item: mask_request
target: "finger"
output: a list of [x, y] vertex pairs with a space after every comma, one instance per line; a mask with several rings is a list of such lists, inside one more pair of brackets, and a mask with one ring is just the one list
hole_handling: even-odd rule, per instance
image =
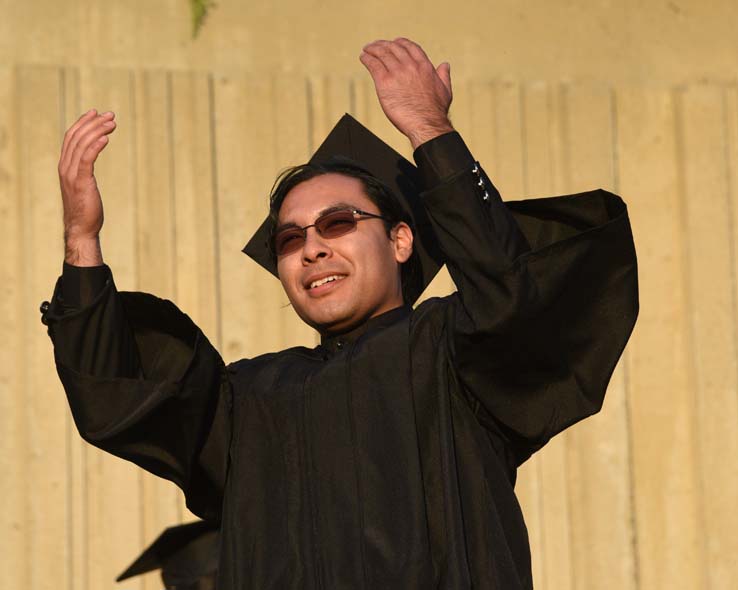
[[[101, 117], [96, 109], [91, 109], [80, 117], [66, 132], [64, 136], [64, 140], [63, 144], [65, 149], [69, 147], [73, 139], [80, 129], [85, 126]], [[108, 116], [108, 113], [104, 114]]]
[[102, 113], [95, 116], [86, 121], [80, 126], [70, 135], [68, 143], [69, 148], [73, 149], [75, 144], [84, 133], [85, 133], [90, 129], [107, 121], [114, 120], [115, 116], [114, 112], [108, 111], [109, 112]]
[[80, 116], [67, 130], [64, 137], [67, 138], [71, 137], [78, 128], [87, 121], [91, 120], [93, 118], [98, 114], [96, 109], [90, 109], [85, 113]]
[[430, 62], [430, 60], [425, 52], [420, 45], [404, 37], [395, 38], [395, 42], [406, 50], [411, 57], [417, 62]]
[[450, 64], [447, 62], [443, 62], [435, 69], [439, 77], [451, 96], [453, 96], [451, 80], [450, 73]]
[[59, 173], [64, 176], [75, 177], [78, 173], [77, 168], [80, 158], [91, 142], [96, 141], [98, 137], [115, 129], [115, 121], [112, 120], [111, 116], [115, 116], [111, 113], [103, 118], [102, 114], [92, 121], [90, 121], [77, 130], [70, 142], [64, 155], [64, 159], [60, 164]]
[[414, 62], [415, 60], [404, 45], [396, 42], [397, 41], [388, 41], [384, 46], [396, 57], [398, 61], [404, 64]]
[[389, 41], [376, 41], [364, 47], [364, 52], [365, 52], [380, 60], [388, 70], [399, 67], [401, 62], [389, 46]]
[[105, 113], [104, 116], [96, 114], [94, 117], [86, 118], [73, 132], [69, 133], [65, 140], [65, 146], [60, 163], [60, 173], [68, 168], [72, 161], [77, 146], [82, 137], [86, 136], [90, 131], [98, 127], [108, 120], [111, 120], [112, 113]]
[[109, 135], [104, 135], [100, 137], [88, 147], [80, 159], [78, 170], [78, 177], [87, 178], [94, 176], [94, 165], [99, 154], [109, 143]]
[[[80, 164], [82, 159], [89, 147], [102, 138], [113, 132], [115, 128], [115, 122], [109, 121], [102, 124], [97, 128], [92, 130], [81, 138], [75, 147], [67, 174], [72, 178], [76, 178], [81, 175]], [[91, 174], [91, 168], [87, 168], [84, 174]]]
[[75, 131], [69, 138], [61, 164], [62, 168], [66, 168], [71, 164], [77, 145], [82, 137], [91, 131], [104, 124], [114, 119], [115, 114], [111, 112], [106, 112], [86, 121], [79, 127]]
[[85, 135], [81, 136], [72, 155], [72, 159], [70, 163], [70, 168], [75, 169], [77, 168], [82, 157], [88, 148], [103, 137], [111, 133], [115, 130], [116, 126], [115, 122], [110, 121], [100, 124], [99, 126], [88, 131]]
[[72, 176], [76, 175], [76, 170], [71, 170], [73, 163], [79, 159], [76, 155], [82, 141], [95, 131], [101, 129], [104, 121], [98, 114], [92, 119], [87, 121], [74, 132], [68, 139], [66, 148], [60, 166], [60, 175], [68, 176]]
[[379, 59], [368, 53], [363, 51], [359, 58], [362, 64], [366, 67], [375, 83], [377, 78], [388, 72], [388, 70], [384, 63]]
[[70, 141], [75, 132], [84, 124], [89, 121], [94, 119], [97, 115], [96, 109], [91, 109], [79, 117], [75, 123], [68, 128], [64, 135], [62, 145], [62, 151], [60, 159], [60, 162], [64, 160]]

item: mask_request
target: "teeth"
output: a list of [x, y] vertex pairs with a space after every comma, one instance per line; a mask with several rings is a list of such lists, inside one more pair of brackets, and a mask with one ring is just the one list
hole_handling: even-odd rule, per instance
[[310, 289], [317, 287], [329, 282], [339, 280], [344, 277], [336, 275], [332, 275], [319, 280], [313, 281], [310, 285]]

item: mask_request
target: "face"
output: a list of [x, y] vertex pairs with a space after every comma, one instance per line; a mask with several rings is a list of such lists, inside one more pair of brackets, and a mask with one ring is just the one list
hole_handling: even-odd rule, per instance
[[[303, 321], [324, 333], [339, 333], [359, 325], [370, 318], [402, 305], [400, 266], [412, 254], [412, 234], [407, 224], [401, 222], [393, 229], [391, 238], [387, 236], [384, 220], [378, 219], [365, 219], [358, 222], [354, 230], [341, 236], [328, 239], [319, 235], [314, 227], [308, 229], [303, 248], [277, 258], [277, 264], [280, 280], [293, 307]], [[328, 210], [337, 207], [357, 209], [380, 215], [379, 209], [366, 195], [360, 179], [337, 174], [325, 174], [300, 183], [287, 194], [279, 211], [278, 226], [293, 225], [301, 227], [315, 223], [316, 218]]]

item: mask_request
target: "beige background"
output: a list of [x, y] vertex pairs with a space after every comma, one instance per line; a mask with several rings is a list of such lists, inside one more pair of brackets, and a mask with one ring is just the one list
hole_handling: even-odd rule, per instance
[[[455, 84], [454, 122], [507, 199], [573, 192], [600, 186], [622, 194], [629, 204], [639, 256], [642, 308], [636, 331], [613, 378], [603, 413], [560, 436], [523, 468], [518, 488], [529, 526], [538, 590], [729, 590], [738, 587], [738, 385], [737, 348], [738, 194], [738, 5], [731, 0], [591, 1], [349, 2], [219, 0], [197, 41], [191, 39], [188, 1], [0, 0], [0, 470], [0, 570], [4, 589], [103, 590], [164, 527], [189, 517], [175, 488], [85, 445], [76, 435], [53, 365], [51, 346], [39, 321], [38, 304], [49, 297], [62, 263], [61, 218], [56, 167], [62, 131], [90, 106], [116, 110], [120, 127], [97, 167], [107, 212], [102, 247], [120, 288], [146, 290], [172, 299], [196, 320], [229, 361], [316, 338], [286, 306], [279, 285], [239, 252], [266, 212], [266, 195], [276, 173], [285, 165], [304, 161], [341, 113], [348, 110], [407, 155], [406, 143], [383, 118], [357, 54], [365, 41], [402, 34], [421, 41], [435, 61], [450, 60]], [[119, 588], [150, 590], [161, 587], [156, 575], [120, 584]], [[431, 287], [434, 294], [448, 293], [453, 287], [445, 274]]]

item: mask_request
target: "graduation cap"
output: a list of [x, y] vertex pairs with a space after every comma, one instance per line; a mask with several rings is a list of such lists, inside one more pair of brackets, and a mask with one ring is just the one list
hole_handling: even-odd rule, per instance
[[[348, 114], [344, 114], [309, 161], [310, 164], [321, 164], [336, 158], [348, 159], [375, 176], [393, 191], [404, 211], [412, 221], [414, 232], [414, 247], [417, 263], [415, 278], [410, 284], [403, 284], [403, 294], [407, 304], [414, 303], [434, 277], [444, 262], [443, 257], [420, 197], [421, 187], [419, 172], [415, 166]], [[272, 223], [268, 216], [242, 251], [249, 256], [272, 274], [278, 276], [276, 262], [271, 251], [270, 243]]]
[[202, 521], [167, 528], [116, 580], [117, 582], [158, 569], [162, 570], [161, 575], [166, 588], [173, 590], [214, 590], [218, 561], [219, 539], [219, 529], [217, 525]]

